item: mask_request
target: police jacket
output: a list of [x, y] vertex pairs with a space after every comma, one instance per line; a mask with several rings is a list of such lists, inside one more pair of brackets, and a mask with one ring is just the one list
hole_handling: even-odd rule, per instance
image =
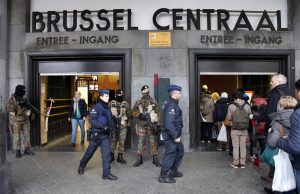
[[288, 138], [284, 139], [285, 138], [280, 138], [277, 142], [277, 146], [281, 149], [290, 154], [291, 154], [292, 158], [293, 158], [291, 161], [295, 169], [300, 170], [300, 124], [300, 119], [299, 121], [300, 115], [300, 107], [299, 104], [293, 113], [290, 118], [291, 125], [290, 130], [290, 134], [289, 132]]
[[113, 130], [113, 126], [112, 115], [110, 108], [108, 104], [101, 100], [93, 107], [93, 108], [90, 113], [89, 120], [90, 123], [93, 129], [98, 130], [104, 132], [109, 132], [109, 130]]
[[181, 136], [182, 132], [183, 125], [182, 118], [182, 112], [179, 106], [178, 105], [178, 101], [172, 98], [170, 98], [166, 103], [164, 106], [164, 129], [162, 133], [163, 139], [167, 140], [170, 139], [175, 140]]

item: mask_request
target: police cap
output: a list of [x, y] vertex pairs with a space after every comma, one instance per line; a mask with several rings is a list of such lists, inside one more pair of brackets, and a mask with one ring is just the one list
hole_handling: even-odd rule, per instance
[[180, 86], [176, 85], [170, 85], [167, 89], [168, 92], [177, 91], [181, 92], [182, 88]]
[[109, 95], [109, 90], [105, 89], [100, 89], [99, 91], [99, 95], [104, 95], [105, 94]]

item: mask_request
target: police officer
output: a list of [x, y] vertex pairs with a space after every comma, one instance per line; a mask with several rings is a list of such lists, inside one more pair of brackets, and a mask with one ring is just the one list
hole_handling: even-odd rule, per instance
[[182, 142], [180, 137], [182, 133], [183, 124], [182, 119], [182, 112], [178, 104], [179, 100], [181, 97], [181, 93], [182, 87], [175, 85], [170, 85], [167, 90], [170, 94], [169, 100], [165, 103], [164, 108], [164, 129], [162, 133], [162, 136], [165, 141], [165, 150], [164, 157], [162, 163], [161, 172], [158, 181], [161, 183], [176, 183], [175, 177], [181, 177], [184, 175], [177, 170], [180, 165], [184, 154], [184, 150]]
[[123, 159], [123, 154], [125, 150], [124, 147], [124, 143], [126, 139], [127, 132], [127, 128], [130, 120], [131, 114], [131, 108], [129, 104], [123, 98], [123, 91], [119, 89], [116, 93], [116, 97], [115, 95], [116, 100], [112, 100], [110, 103], [110, 106], [113, 117], [114, 125], [116, 130], [112, 132], [111, 143], [111, 158], [110, 162], [114, 161], [114, 153], [117, 147], [117, 142], [118, 144], [118, 155], [117, 162], [124, 164], [128, 163]]
[[30, 141], [30, 121], [31, 113], [30, 104], [27, 98], [24, 96], [26, 92], [25, 87], [26, 86], [21, 85], [17, 85], [15, 89], [15, 93], [11, 95], [11, 96], [8, 101], [7, 105], [7, 109], [9, 113], [9, 120], [11, 133], [13, 136], [13, 149], [16, 150], [16, 158], [20, 158], [22, 156], [21, 153], [21, 137], [22, 133], [24, 139], [23, 144], [25, 148], [24, 154], [33, 156], [35, 154], [31, 151], [30, 146], [31, 148]]
[[145, 85], [141, 88], [142, 98], [137, 101], [134, 106], [132, 112], [133, 117], [137, 119], [136, 130], [139, 139], [138, 142], [138, 150], [137, 152], [138, 156], [136, 163], [132, 166], [137, 167], [143, 164], [143, 156], [145, 141], [146, 134], [150, 135], [149, 136], [151, 147], [151, 153], [153, 157], [153, 162], [152, 162], [155, 166], [160, 167], [161, 165], [157, 157], [158, 151], [157, 144], [156, 135], [161, 125], [160, 112], [159, 106], [155, 99], [149, 95], [150, 90], [149, 86]]
[[80, 162], [78, 170], [79, 175], [84, 173], [84, 169], [98, 147], [100, 146], [102, 159], [103, 174], [102, 177], [103, 179], [112, 180], [117, 180], [117, 176], [115, 176], [109, 171], [111, 170], [110, 163], [110, 131], [113, 130], [112, 114], [108, 105], [109, 99], [109, 91], [102, 89], [99, 92], [100, 98], [99, 102], [95, 105], [90, 113], [89, 121], [92, 127], [92, 132], [90, 138], [89, 145], [83, 157]]

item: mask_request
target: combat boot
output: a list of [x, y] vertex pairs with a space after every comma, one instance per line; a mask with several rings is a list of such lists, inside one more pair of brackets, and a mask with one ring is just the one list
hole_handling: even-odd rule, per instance
[[21, 158], [22, 154], [21, 156], [21, 151], [20, 150], [16, 150], [16, 158]]
[[114, 161], [114, 153], [112, 151], [110, 154], [111, 156], [110, 163]]
[[118, 162], [124, 164], [125, 164], [127, 163], [128, 162], [124, 160], [122, 156], [123, 156], [123, 153], [118, 153], [117, 163]]
[[157, 155], [153, 155], [153, 162], [152, 163], [157, 167], [161, 167], [161, 164], [158, 160]]
[[111, 180], [112, 181], [117, 180], [117, 176], [114, 176], [114, 175], [110, 173], [108, 176], [103, 176], [102, 178], [105, 180]]
[[159, 183], [174, 183], [177, 181], [175, 179], [167, 176], [163, 176], [161, 174], [158, 180]]
[[84, 175], [84, 169], [85, 167], [81, 165], [80, 165], [78, 169], [78, 174], [82, 175], [83, 173]]
[[173, 170], [172, 168], [169, 174], [169, 176], [173, 178], [182, 177], [183, 175], [183, 173], [178, 171], [177, 168], [173, 168]]
[[143, 164], [143, 160], [142, 155], [139, 155], [139, 156], [136, 162], [133, 166], [133, 167], [137, 167]]
[[28, 155], [32, 156], [36, 154], [35, 153], [31, 151], [29, 147], [27, 147], [26, 149], [25, 147], [24, 155]]

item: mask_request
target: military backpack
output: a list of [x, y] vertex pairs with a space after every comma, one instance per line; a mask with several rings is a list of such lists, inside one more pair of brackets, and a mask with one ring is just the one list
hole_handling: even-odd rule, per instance
[[245, 102], [241, 107], [238, 103], [234, 102], [232, 104], [236, 106], [236, 109], [233, 114], [232, 119], [232, 128], [238, 130], [247, 130], [249, 125], [249, 115], [244, 108], [246, 104]]

